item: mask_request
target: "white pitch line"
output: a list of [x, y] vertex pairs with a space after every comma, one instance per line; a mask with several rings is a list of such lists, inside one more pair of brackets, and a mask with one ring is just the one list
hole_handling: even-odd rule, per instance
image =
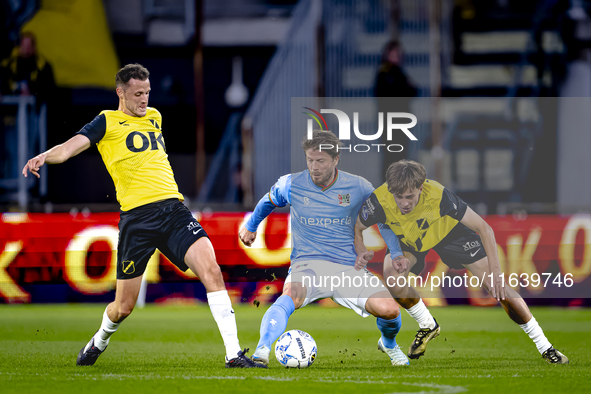
[[[403, 385], [436, 389], [438, 391], [402, 392], [395, 392], [390, 394], [455, 394], [465, 392], [468, 390], [461, 386], [453, 386], [430, 383], [387, 382], [383, 380], [371, 381], [373, 380], [337, 379], [325, 379], [285, 378], [266, 376], [246, 376], [192, 375], [168, 376], [154, 375], [118, 374], [108, 373], [110, 374], [91, 375], [84, 373], [67, 374], [66, 379], [70, 379], [73, 377], [84, 377], [94, 380], [102, 379], [107, 380], [125, 380], [129, 379], [150, 380], [172, 379], [197, 380], [245, 380], [249, 379], [269, 381], [295, 381], [325, 383], [343, 383], [364, 384]], [[47, 376], [55, 380], [61, 379], [51, 374], [41, 374], [37, 373], [36, 376]], [[20, 373], [0, 372], [0, 375], [6, 375], [10, 376], [23, 375]]]

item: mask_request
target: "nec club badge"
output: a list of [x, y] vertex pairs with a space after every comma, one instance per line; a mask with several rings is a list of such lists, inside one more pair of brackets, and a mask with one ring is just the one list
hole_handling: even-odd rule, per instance
[[348, 194], [338, 194], [339, 207], [340, 206], [349, 206], [350, 204], [350, 193], [346, 193]]

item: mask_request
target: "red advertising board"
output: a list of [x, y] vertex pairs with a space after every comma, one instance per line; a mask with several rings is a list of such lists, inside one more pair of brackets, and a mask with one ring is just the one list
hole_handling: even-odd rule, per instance
[[[66, 284], [74, 291], [87, 295], [104, 294], [114, 289], [119, 214], [115, 213], [96, 213], [87, 215], [3, 213], [0, 224], [0, 298], [6, 302], [36, 302], [26, 290], [28, 284]], [[589, 277], [591, 273], [591, 215], [558, 216], [532, 215], [527, 217], [497, 216], [485, 217], [495, 232], [501, 266], [508, 284], [525, 296], [533, 297], [589, 298]], [[243, 266], [247, 269], [260, 269], [288, 267], [291, 244], [289, 214], [272, 214], [259, 228], [256, 243], [250, 248], [244, 247], [237, 237], [238, 230], [248, 213], [217, 213], [211, 214], [193, 213], [208, 233], [216, 251], [217, 260], [223, 270], [228, 271], [233, 266]], [[459, 276], [461, 272], [450, 272], [433, 251], [427, 257], [427, 267], [419, 277], [427, 281], [417, 286], [424, 297], [432, 299], [431, 304], [444, 304], [447, 297], [464, 297], [481, 298], [483, 295], [469, 292], [455, 293], [445, 286], [444, 276]], [[149, 283], [172, 282], [197, 279], [192, 274], [179, 271], [157, 251], [150, 261], [146, 274]], [[386, 248], [376, 228], [371, 227], [363, 234], [367, 246], [376, 252], [374, 262], [383, 261]], [[379, 270], [379, 264], [372, 264], [372, 268]], [[438, 282], [432, 282], [439, 275]]]

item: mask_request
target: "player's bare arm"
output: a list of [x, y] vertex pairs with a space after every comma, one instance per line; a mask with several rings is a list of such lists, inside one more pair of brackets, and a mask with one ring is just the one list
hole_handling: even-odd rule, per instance
[[76, 135], [64, 143], [56, 146], [43, 153], [29, 160], [22, 170], [22, 174], [27, 178], [29, 171], [40, 179], [39, 170], [45, 163], [50, 164], [57, 164], [65, 162], [70, 158], [77, 155], [90, 147], [90, 140], [86, 137], [82, 135]]
[[501, 275], [501, 271], [497, 251], [497, 246], [494, 234], [494, 232], [488, 223], [480, 216], [469, 207], [468, 207], [464, 216], [460, 222], [472, 230], [478, 233], [482, 239], [484, 248], [488, 257], [489, 271], [493, 274], [493, 278], [491, 290], [491, 295], [499, 301], [505, 299], [506, 294]]
[[251, 232], [243, 226], [239, 231], [239, 237], [242, 243], [246, 246], [250, 247], [255, 240], [256, 238], [256, 232]]
[[354, 228], [354, 240], [355, 250], [357, 254], [355, 265], [355, 269], [359, 271], [360, 270], [366, 267], [373, 257], [374, 253], [373, 251], [368, 251], [363, 241], [363, 237], [362, 232], [367, 228], [358, 217], [356, 224]]

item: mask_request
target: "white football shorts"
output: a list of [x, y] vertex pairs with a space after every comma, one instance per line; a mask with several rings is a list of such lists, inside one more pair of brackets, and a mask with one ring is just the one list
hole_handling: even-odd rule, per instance
[[331, 298], [338, 304], [354, 311], [362, 317], [370, 316], [365, 307], [367, 300], [373, 295], [387, 290], [381, 280], [367, 269], [357, 271], [353, 266], [340, 264], [322, 260], [308, 260], [293, 262], [284, 284], [301, 282], [307, 290], [306, 297], [302, 306], [303, 307], [318, 299]]

